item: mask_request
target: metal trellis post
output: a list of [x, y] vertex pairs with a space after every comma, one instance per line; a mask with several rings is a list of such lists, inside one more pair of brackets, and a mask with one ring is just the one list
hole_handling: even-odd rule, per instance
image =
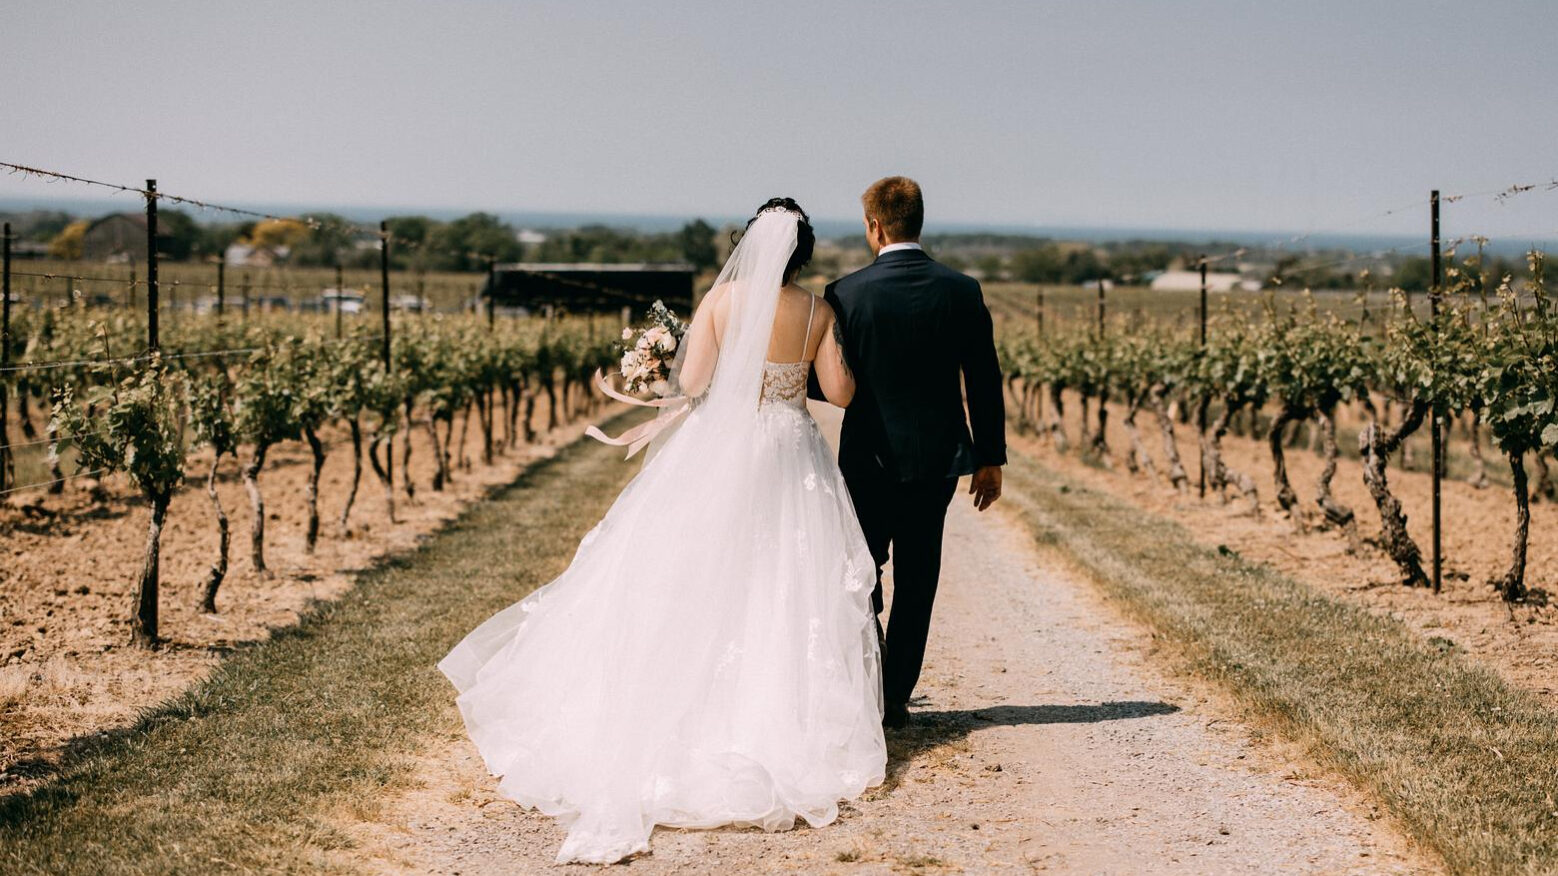
[[[1430, 449], [1432, 476], [1432, 587], [1436, 594], [1442, 590], [1442, 539], [1441, 486], [1444, 456], [1443, 418], [1438, 410], [1430, 410]], [[1442, 270], [1440, 228], [1440, 190], [1432, 190], [1430, 198], [1431, 226], [1431, 265], [1432, 273], [1429, 299], [1431, 319], [1437, 320], [1442, 292]]]
[[382, 330], [382, 357], [387, 374], [391, 364], [391, 339], [389, 253], [390, 238], [386, 221], [380, 221], [381, 250], [380, 266], [381, 280]]
[[1105, 335], [1105, 316], [1106, 312], [1105, 291], [1105, 285], [1104, 281], [1101, 277], [1097, 282], [1097, 327], [1099, 339], [1102, 340]]
[[342, 266], [338, 263], [335, 267], [335, 337], [339, 340], [343, 335], [343, 329], [344, 291]]
[[154, 352], [159, 349], [159, 328], [158, 324], [159, 296], [157, 239], [157, 200], [155, 179], [147, 179], [146, 184], [147, 265], [147, 309], [148, 317], [147, 334], [148, 350]]
[[[1204, 355], [1207, 343], [1207, 261], [1204, 253], [1199, 258], [1199, 345]], [[1199, 463], [1198, 489], [1200, 498], [1205, 499], [1207, 484], [1206, 453], [1204, 447], [1198, 455]], [[1204, 436], [1207, 425], [1206, 418], [1206, 408], [1204, 404], [1198, 404], [1197, 424], [1200, 435]]]
[[487, 319], [489, 331], [494, 328], [495, 320], [496, 279], [495, 264], [495, 258], [489, 258], [487, 266]]
[[[0, 259], [0, 369], [9, 366], [11, 346], [11, 223], [3, 224], [3, 233], [0, 237], [0, 247], [4, 251]], [[9, 411], [9, 398], [7, 382], [0, 378], [0, 492], [8, 489], [12, 484], [14, 467], [10, 445], [8, 421]]]

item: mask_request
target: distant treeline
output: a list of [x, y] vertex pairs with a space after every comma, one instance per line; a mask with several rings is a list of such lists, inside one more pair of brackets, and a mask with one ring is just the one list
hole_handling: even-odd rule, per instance
[[[477, 212], [448, 222], [417, 215], [391, 217], [386, 221], [395, 244], [390, 247], [392, 268], [443, 271], [484, 270], [486, 260], [562, 262], [687, 262], [703, 269], [714, 265], [719, 255], [715, 228], [698, 219], [673, 232], [649, 233], [597, 225], [568, 229], [543, 229], [525, 235], [493, 214]], [[341, 265], [350, 268], [376, 267], [379, 259], [377, 232], [332, 213], [310, 213], [294, 218], [222, 223], [199, 223], [186, 211], [166, 208], [158, 211], [159, 256], [172, 260], [207, 260], [223, 255], [235, 244], [269, 250], [278, 262], [304, 267]], [[83, 218], [61, 210], [0, 214], [0, 218], [11, 223], [17, 239], [56, 259], [83, 258], [94, 225], [109, 217]]]
[[[729, 250], [731, 227], [717, 229], [699, 218], [674, 231], [654, 232], [595, 224], [572, 228], [518, 229], [491, 213], [477, 212], [448, 222], [414, 214], [387, 219], [395, 243], [391, 248], [392, 268], [435, 271], [481, 271], [487, 260], [571, 263], [686, 262], [704, 271], [715, 267]], [[1022, 234], [958, 233], [929, 235], [922, 242], [939, 261], [987, 280], [1047, 284], [1078, 284], [1104, 280], [1128, 284], [1143, 283], [1162, 270], [1193, 269], [1202, 253], [1215, 256], [1240, 250], [1236, 242], [1183, 242], [1152, 240], [1076, 242]], [[378, 266], [378, 232], [326, 211], [297, 218], [226, 223], [198, 222], [185, 210], [159, 210], [160, 254], [171, 260], [211, 260], [237, 245], [269, 251], [261, 254], [275, 264], [368, 268]], [[1316, 289], [1399, 288], [1421, 292], [1431, 284], [1428, 258], [1387, 252], [1375, 254], [1336, 250], [1296, 254], [1277, 246], [1246, 246], [1237, 259], [1219, 259], [1215, 270], [1234, 270], [1266, 286]], [[102, 246], [92, 246], [93, 227], [116, 215], [134, 219], [135, 213], [86, 218], [62, 211], [37, 211], [3, 214], [30, 256], [46, 254], [60, 259], [102, 258]], [[809, 271], [823, 277], [837, 276], [869, 261], [862, 235], [829, 238], [819, 247]], [[1506, 275], [1518, 276], [1526, 269], [1523, 260], [1492, 256], [1472, 262], [1494, 287]], [[1459, 262], [1466, 265], [1470, 246], [1463, 244]], [[124, 253], [132, 259], [142, 254], [133, 249]]]
[[[1045, 284], [1079, 284], [1105, 280], [1126, 284], [1142, 284], [1157, 272], [1178, 269], [1195, 269], [1202, 254], [1214, 256], [1243, 249], [1238, 259], [1219, 259], [1213, 270], [1237, 272], [1268, 287], [1303, 289], [1401, 288], [1411, 292], [1425, 291], [1431, 286], [1431, 262], [1427, 257], [1392, 253], [1375, 254], [1330, 250], [1297, 255], [1277, 247], [1239, 246], [1233, 243], [1192, 243], [1132, 240], [1102, 243], [1086, 243], [1010, 235], [957, 234], [929, 236], [923, 242], [939, 261], [989, 280]], [[1446, 254], [1445, 269], [1474, 272], [1494, 289], [1504, 277], [1518, 277], [1527, 270], [1523, 260], [1477, 253], [1472, 246], [1463, 243], [1459, 250]]]

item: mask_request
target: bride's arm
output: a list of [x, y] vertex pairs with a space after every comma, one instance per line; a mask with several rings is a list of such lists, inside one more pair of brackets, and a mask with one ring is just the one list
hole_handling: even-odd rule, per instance
[[702, 396], [710, 385], [717, 361], [726, 308], [726, 287], [722, 286], [711, 290], [700, 305], [682, 342], [682, 359], [678, 381], [682, 393], [688, 397]]
[[832, 309], [825, 303], [821, 303], [823, 318], [823, 336], [815, 357], [814, 366], [820, 386], [827, 401], [840, 407], [847, 407], [852, 400], [856, 387], [853, 375], [845, 359], [841, 325]]

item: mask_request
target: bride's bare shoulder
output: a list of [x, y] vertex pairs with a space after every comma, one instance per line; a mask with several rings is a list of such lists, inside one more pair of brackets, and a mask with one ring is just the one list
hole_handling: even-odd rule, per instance
[[781, 288], [781, 298], [786, 299], [793, 304], [799, 304], [804, 307], [810, 304], [812, 299], [821, 304], [823, 300], [810, 290], [798, 284], [792, 283]]
[[698, 306], [700, 310], [705, 309], [712, 313], [722, 313], [728, 310], [731, 297], [735, 284], [730, 282], [714, 285], [701, 299]]

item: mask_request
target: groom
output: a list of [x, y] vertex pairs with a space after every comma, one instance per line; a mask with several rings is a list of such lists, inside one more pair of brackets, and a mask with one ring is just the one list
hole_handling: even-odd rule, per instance
[[[873, 599], [880, 636], [883, 605], [881, 570], [892, 553], [895, 596], [883, 648], [884, 727], [897, 728], [908, 724], [907, 705], [920, 673], [940, 569], [945, 515], [960, 476], [972, 475], [969, 491], [980, 512], [999, 499], [1005, 454], [1004, 399], [991, 319], [978, 282], [934, 261], [919, 245], [924, 210], [920, 187], [912, 179], [894, 176], [876, 181], [862, 196], [867, 241], [876, 261], [826, 287], [825, 298], [837, 316], [833, 329], [857, 382], [856, 395], [843, 416], [838, 462], [878, 570]], [[814, 377], [810, 397], [823, 399]]]

